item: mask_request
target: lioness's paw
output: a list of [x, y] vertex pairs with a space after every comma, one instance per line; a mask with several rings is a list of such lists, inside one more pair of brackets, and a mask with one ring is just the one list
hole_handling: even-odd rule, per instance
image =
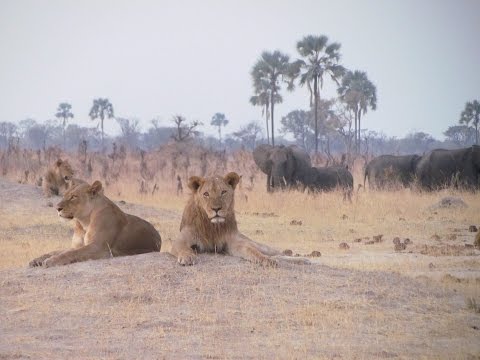
[[30, 261], [28, 266], [31, 267], [38, 267], [43, 265], [43, 263], [42, 259], [36, 258], [38, 259], [35, 259], [31, 261]]
[[68, 259], [56, 256], [53, 256], [43, 261], [43, 266], [47, 268], [49, 267], [66, 265], [71, 263], [72, 262]]
[[265, 267], [277, 267], [278, 265], [278, 263], [276, 259], [269, 257], [265, 257], [260, 260], [260, 264]]
[[194, 254], [182, 254], [180, 255], [179, 255], [177, 260], [179, 264], [185, 266], [194, 265], [196, 262], [196, 255]]

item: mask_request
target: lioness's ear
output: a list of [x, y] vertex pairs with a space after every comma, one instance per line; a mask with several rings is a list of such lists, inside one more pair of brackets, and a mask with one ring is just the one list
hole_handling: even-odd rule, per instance
[[91, 195], [96, 195], [100, 193], [102, 193], [102, 184], [101, 182], [97, 180], [91, 185], [88, 191]]
[[224, 179], [228, 185], [229, 184], [234, 190], [240, 180], [240, 176], [236, 173], [235, 172], [231, 172], [226, 175], [225, 175]]
[[196, 192], [200, 186], [204, 183], [205, 180], [202, 178], [197, 176], [193, 176], [189, 178], [188, 183], [188, 187], [194, 192]]
[[62, 159], [58, 159], [55, 164], [56, 164], [57, 168], [58, 167], [63, 163]]

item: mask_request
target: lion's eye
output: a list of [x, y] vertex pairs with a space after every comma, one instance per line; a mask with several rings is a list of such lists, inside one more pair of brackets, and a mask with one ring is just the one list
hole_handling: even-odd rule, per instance
[[223, 190], [221, 193], [222, 197], [223, 196], [228, 192], [225, 190]]
[[76, 195], [72, 195], [70, 199], [70, 200], [74, 200], [78, 198]]
[[205, 197], [209, 197], [209, 193], [207, 192], [206, 192], [202, 195]]

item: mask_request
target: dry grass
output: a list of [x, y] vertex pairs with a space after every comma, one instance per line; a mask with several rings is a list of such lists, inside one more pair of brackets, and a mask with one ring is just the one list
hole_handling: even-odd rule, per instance
[[[480, 251], [471, 248], [475, 234], [468, 231], [470, 225], [480, 225], [480, 194], [443, 192], [421, 193], [405, 190], [393, 192], [373, 192], [360, 190], [351, 203], [343, 202], [341, 193], [311, 195], [294, 192], [267, 194], [260, 176], [252, 191], [239, 190], [237, 194], [237, 218], [241, 231], [260, 242], [302, 254], [320, 251], [322, 256], [313, 260], [321, 266], [261, 269], [246, 262], [215, 257], [202, 257], [199, 266], [181, 269], [168, 255], [147, 255], [141, 259], [118, 259], [70, 265], [64, 268], [23, 270], [30, 259], [52, 250], [69, 247], [70, 224], [60, 221], [35, 188], [25, 185], [0, 187], [0, 245], [3, 251], [0, 255], [0, 315], [7, 320], [0, 328], [5, 336], [0, 339], [0, 358], [40, 356], [72, 357], [75, 350], [80, 358], [121, 358], [144, 357], [187, 358], [421, 358], [464, 358], [478, 354], [478, 330], [480, 319], [475, 312], [480, 301]], [[139, 194], [136, 181], [110, 184], [106, 191], [113, 200], [126, 200], [125, 211], [137, 214], [152, 222], [162, 235], [163, 251], [168, 250], [168, 241], [177, 235], [182, 210], [188, 195], [175, 196], [174, 182], [161, 182], [159, 191], [153, 195]], [[469, 208], [431, 210], [430, 206], [446, 195], [460, 196]], [[404, 251], [394, 251], [394, 237], [411, 240]], [[339, 243], [348, 243], [349, 249], [339, 249]], [[72, 329], [82, 328], [80, 335]]]

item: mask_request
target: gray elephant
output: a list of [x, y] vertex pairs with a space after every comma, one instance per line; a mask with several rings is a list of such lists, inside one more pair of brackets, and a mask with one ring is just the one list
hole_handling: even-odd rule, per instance
[[364, 188], [366, 179], [368, 179], [370, 189], [375, 189], [379, 190], [384, 189], [391, 189], [399, 185], [406, 187], [410, 186], [414, 180], [416, 167], [421, 158], [419, 155], [408, 155], [402, 156], [386, 155], [382, 155], [373, 159], [366, 165], [364, 173]]
[[474, 145], [470, 147], [454, 150], [436, 149], [431, 151], [422, 157], [421, 161], [417, 164], [416, 174], [419, 185], [426, 190], [435, 190], [447, 187], [453, 186], [457, 188], [462, 188], [470, 190], [476, 190], [480, 189], [480, 146]]
[[300, 181], [302, 175], [307, 169], [311, 167], [311, 160], [309, 155], [301, 148], [295, 145], [286, 146], [282, 145], [274, 147], [270, 145], [263, 144], [255, 148], [253, 152], [254, 161], [263, 173], [267, 174], [267, 191], [290, 188]]
[[337, 189], [342, 189], [343, 193], [343, 199], [351, 201], [351, 198], [353, 190], [353, 177], [347, 167], [343, 166], [331, 166], [329, 167], [310, 167], [305, 173], [303, 177], [303, 185], [310, 191], [331, 191]]

